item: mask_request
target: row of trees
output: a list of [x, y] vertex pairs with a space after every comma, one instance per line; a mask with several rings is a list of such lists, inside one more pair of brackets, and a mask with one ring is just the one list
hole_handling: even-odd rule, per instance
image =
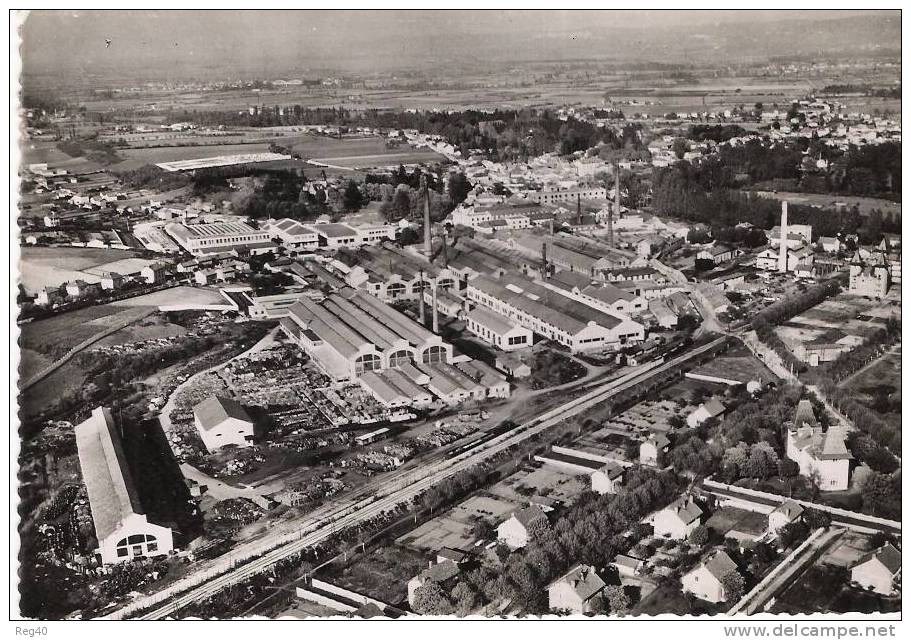
[[860, 369], [882, 354], [889, 345], [893, 344], [901, 338], [901, 323], [895, 316], [891, 316], [887, 319], [885, 327], [875, 331], [866, 337], [861, 345], [849, 351], [842, 353], [832, 362], [825, 367], [825, 373], [835, 381], [841, 381]]

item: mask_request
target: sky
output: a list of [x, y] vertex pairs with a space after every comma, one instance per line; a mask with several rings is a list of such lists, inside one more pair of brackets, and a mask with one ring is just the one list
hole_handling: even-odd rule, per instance
[[28, 15], [21, 30], [23, 63], [26, 73], [70, 72], [105, 73], [153, 68], [183, 72], [235, 69], [239, 73], [273, 68], [283, 70], [296, 66], [321, 68], [332, 67], [361, 71], [411, 62], [436, 55], [450, 56], [482, 46], [495, 47], [501, 41], [503, 54], [508, 56], [514, 42], [521, 46], [540, 38], [564, 38], [569, 48], [583, 49], [577, 44], [624, 30], [696, 29], [735, 23], [761, 24], [786, 18], [791, 21], [836, 16], [849, 16], [873, 12], [755, 11], [667, 11], [653, 10], [613, 11], [322, 11], [37, 11]]

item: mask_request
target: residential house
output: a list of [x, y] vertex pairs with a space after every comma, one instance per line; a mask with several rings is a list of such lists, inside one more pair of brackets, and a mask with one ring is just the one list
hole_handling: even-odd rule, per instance
[[776, 535], [783, 527], [796, 521], [801, 517], [804, 511], [803, 507], [799, 504], [792, 500], [786, 500], [768, 514], [768, 530]]
[[609, 462], [600, 468], [594, 471], [590, 477], [592, 491], [601, 494], [614, 494], [618, 492], [623, 482], [626, 468], [620, 464]]
[[434, 563], [409, 580], [407, 587], [408, 591], [408, 599], [409, 605], [413, 608], [415, 607], [417, 590], [421, 587], [429, 582], [435, 583], [444, 588], [453, 585], [461, 570], [460, 565], [447, 559], [441, 562]]
[[700, 405], [687, 416], [687, 425], [694, 428], [702, 424], [707, 420], [711, 418], [717, 418], [725, 413], [726, 407], [720, 401], [713, 397]]
[[513, 550], [525, 547], [528, 543], [536, 529], [549, 526], [548, 518], [541, 508], [536, 505], [532, 505], [514, 513], [506, 520], [497, 527], [497, 538]]
[[555, 580], [547, 586], [549, 610], [554, 611], [567, 611], [573, 614], [595, 613], [600, 611], [600, 598], [606, 584], [590, 565], [577, 564], [566, 573]]
[[729, 596], [725, 592], [723, 581], [728, 574], [737, 571], [737, 566], [731, 558], [722, 550], [717, 550], [710, 557], [695, 568], [682, 576], [681, 580], [683, 592], [692, 594], [701, 599], [712, 603], [727, 602]]
[[664, 467], [664, 458], [669, 450], [670, 442], [664, 433], [650, 433], [647, 439], [640, 444], [639, 453], [639, 462], [643, 465], [655, 467]]
[[851, 569], [851, 580], [863, 588], [885, 596], [895, 595], [898, 591], [897, 580], [901, 571], [901, 552], [891, 544], [888, 543], [862, 557]]
[[825, 432], [816, 420], [811, 403], [807, 400], [800, 400], [793, 422], [787, 426], [786, 447], [786, 456], [798, 463], [801, 475], [815, 479], [821, 491], [840, 491], [847, 490], [849, 485], [852, 455], [848, 451], [845, 444], [846, 434], [843, 427], [832, 425]]
[[685, 496], [680, 498], [656, 513], [653, 518], [653, 529], [656, 536], [680, 540], [688, 537], [692, 531], [700, 525], [703, 511], [691, 496]]

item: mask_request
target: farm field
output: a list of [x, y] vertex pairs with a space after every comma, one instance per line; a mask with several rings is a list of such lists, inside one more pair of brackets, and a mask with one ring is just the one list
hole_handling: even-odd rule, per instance
[[314, 158], [313, 161], [346, 168], [359, 169], [378, 167], [385, 167], [410, 164], [445, 161], [444, 157], [430, 150], [415, 149], [401, 153], [396, 153], [355, 156]]
[[[21, 394], [19, 398], [20, 413], [24, 416], [30, 416], [35, 415], [46, 409], [67, 394], [81, 389], [86, 384], [86, 375], [81, 368], [75, 362], [71, 360]], [[26, 358], [25, 351], [23, 351], [23, 367]], [[20, 377], [21, 381], [25, 377]]]
[[20, 257], [20, 276], [22, 284], [29, 293], [34, 293], [45, 287], [57, 287], [66, 282], [81, 279], [90, 283], [99, 282], [102, 271], [117, 271], [123, 273], [140, 270], [148, 261], [137, 258], [138, 254], [132, 251], [75, 247], [22, 247]]
[[837, 209], [849, 209], [857, 205], [861, 215], [868, 215], [872, 210], [877, 209], [888, 215], [893, 214], [901, 216], [901, 204], [886, 199], [852, 196], [842, 196], [826, 194], [814, 194], [810, 193], [755, 191], [754, 193], [762, 197], [780, 200], [787, 200], [790, 204], [807, 205], [818, 207]]

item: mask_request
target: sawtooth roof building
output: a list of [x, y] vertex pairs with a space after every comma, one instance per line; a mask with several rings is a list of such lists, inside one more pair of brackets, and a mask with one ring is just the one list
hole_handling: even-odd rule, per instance
[[87, 490], [98, 547], [98, 553], [103, 563], [110, 564], [129, 561], [136, 558], [166, 555], [173, 549], [173, 534], [171, 528], [149, 522], [127, 463], [121, 439], [109, 408], [97, 407], [88, 419], [75, 427], [76, 444], [82, 476]]
[[544, 337], [566, 346], [573, 352], [616, 349], [645, 340], [645, 330], [643, 325], [623, 316], [612, 315], [526, 279], [504, 276], [497, 278], [479, 276], [469, 281], [466, 294], [469, 299], [480, 304]]
[[453, 348], [439, 336], [370, 295], [345, 287], [318, 303], [304, 297], [289, 309], [288, 316], [281, 319], [281, 327], [291, 340], [303, 348], [325, 373], [335, 380], [355, 379], [367, 372], [378, 372], [412, 363], [430, 364], [452, 362]]

